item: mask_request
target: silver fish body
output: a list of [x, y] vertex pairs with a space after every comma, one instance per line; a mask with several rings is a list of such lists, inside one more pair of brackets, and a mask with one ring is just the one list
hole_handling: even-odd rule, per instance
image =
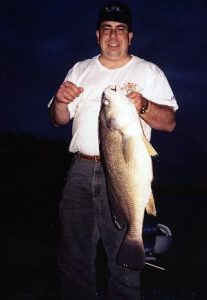
[[110, 86], [104, 90], [99, 117], [100, 152], [105, 170], [108, 190], [112, 214], [117, 229], [121, 229], [127, 224], [127, 229], [125, 237], [121, 245], [117, 255], [117, 263], [134, 270], [139, 270], [143, 268], [145, 264], [145, 258], [143, 241], [142, 236], [144, 215], [146, 207], [149, 214], [156, 215], [154, 201], [152, 195], [151, 184], [153, 176], [151, 156], [147, 147], [147, 143], [144, 137], [140, 119], [135, 107], [131, 100], [125, 95], [124, 91], [117, 86], [114, 87]]

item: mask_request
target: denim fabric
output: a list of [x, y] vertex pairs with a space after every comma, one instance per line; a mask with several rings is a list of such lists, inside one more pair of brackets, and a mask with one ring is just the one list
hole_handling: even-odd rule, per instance
[[139, 290], [140, 284], [140, 272], [128, 270], [116, 264], [115, 260], [117, 251], [123, 238], [124, 230], [118, 232], [113, 223], [111, 216], [107, 197], [105, 179], [101, 164], [92, 161], [82, 160], [75, 156], [69, 170], [60, 205], [61, 235], [58, 265], [63, 274], [62, 283], [62, 300], [87, 300], [91, 300], [95, 299], [96, 291], [96, 271], [95, 264], [97, 245], [100, 238], [105, 248], [110, 275], [108, 285], [108, 291], [107, 300], [140, 300]]

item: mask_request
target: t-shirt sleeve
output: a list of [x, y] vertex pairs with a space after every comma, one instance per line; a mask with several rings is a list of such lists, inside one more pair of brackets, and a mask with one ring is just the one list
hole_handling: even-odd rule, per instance
[[[77, 64], [75, 64], [68, 72], [63, 82], [68, 81], [70, 81], [74, 83], [75, 85], [76, 83], [77, 74], [76, 68]], [[75, 100], [68, 104], [68, 108], [70, 113], [70, 118], [72, 119], [74, 116], [76, 109], [76, 108], [78, 101], [78, 96]], [[47, 106], [48, 106], [49, 109], [54, 99], [54, 95], [49, 102]]]
[[143, 96], [155, 103], [172, 107], [174, 111], [178, 109], [177, 101], [176, 100], [168, 81], [163, 71], [158, 67], [156, 65], [150, 64], [149, 67], [146, 78], [146, 87], [145, 92]]

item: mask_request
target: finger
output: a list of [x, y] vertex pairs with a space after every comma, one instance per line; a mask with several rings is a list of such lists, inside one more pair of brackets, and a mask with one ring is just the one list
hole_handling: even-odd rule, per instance
[[82, 87], [78, 87], [79, 91], [79, 94], [83, 92], [84, 90], [84, 88]]
[[70, 91], [72, 90], [67, 91], [67, 89], [65, 87], [61, 86], [58, 91], [56, 95], [56, 100], [61, 103], [65, 103], [67, 104], [73, 100], [74, 100], [75, 96], [76, 98], [75, 94], [72, 94], [74, 93]]
[[133, 99], [137, 98], [138, 94], [137, 92], [130, 92], [127, 96], [131, 99]]
[[68, 90], [66, 91], [75, 97], [79, 96], [81, 92], [82, 93], [83, 92], [83, 88], [81, 87], [79, 87], [73, 83], [68, 81], [64, 82], [62, 86], [64, 86], [62, 87]]

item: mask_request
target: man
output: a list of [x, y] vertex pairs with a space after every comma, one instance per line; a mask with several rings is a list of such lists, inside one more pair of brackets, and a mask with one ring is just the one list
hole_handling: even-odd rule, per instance
[[150, 139], [151, 128], [171, 132], [175, 127], [175, 112], [177, 104], [167, 80], [161, 70], [154, 64], [132, 55], [128, 51], [133, 37], [131, 15], [129, 8], [125, 3], [113, 2], [101, 7], [98, 17], [96, 35], [101, 54], [77, 63], [70, 69], [63, 83], [58, 90], [50, 106], [53, 122], [57, 125], [64, 125], [73, 119], [72, 138], [69, 149], [74, 155], [67, 178], [60, 205], [61, 231], [59, 266], [63, 273], [62, 288], [62, 299], [95, 299], [96, 289], [95, 277], [96, 277], [95, 263], [97, 244], [100, 238], [105, 248], [110, 275], [107, 296], [107, 300], [132, 300], [140, 299], [140, 271], [132, 271], [116, 264], [115, 258], [125, 231], [117, 231], [112, 221], [106, 191], [105, 178], [99, 156], [98, 118], [103, 90], [110, 85], [120, 85], [134, 104], [141, 119], [146, 138]]

